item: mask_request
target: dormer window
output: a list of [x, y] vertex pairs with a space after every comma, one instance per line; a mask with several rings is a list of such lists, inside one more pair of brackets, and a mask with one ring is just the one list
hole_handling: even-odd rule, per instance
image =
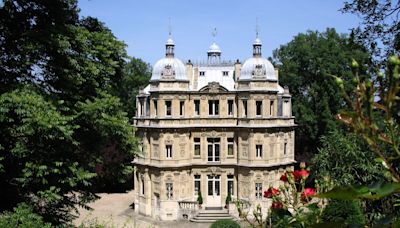
[[205, 76], [205, 71], [200, 71], [199, 74], [201, 76]]
[[229, 74], [229, 72], [227, 71], [222, 71], [222, 75], [224, 76], [228, 76]]

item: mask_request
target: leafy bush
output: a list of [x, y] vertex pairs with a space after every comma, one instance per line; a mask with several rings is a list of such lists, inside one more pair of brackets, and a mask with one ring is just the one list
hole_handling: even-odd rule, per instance
[[21, 228], [50, 228], [51, 224], [43, 222], [43, 218], [39, 215], [34, 213], [31, 207], [24, 203], [20, 203], [16, 209], [15, 207], [13, 212], [6, 212], [0, 215], [0, 228], [18, 227]]
[[342, 200], [331, 200], [327, 206], [324, 210], [322, 214], [322, 220], [325, 222], [331, 222], [343, 224], [348, 225], [356, 225], [364, 224], [365, 220], [362, 212], [360, 203], [358, 201]]
[[203, 200], [201, 192], [199, 191], [198, 197], [197, 200], [200, 205], [204, 204], [203, 203]]
[[236, 222], [235, 221], [226, 219], [227, 220], [219, 220], [211, 224], [210, 228], [240, 228], [240, 225]]

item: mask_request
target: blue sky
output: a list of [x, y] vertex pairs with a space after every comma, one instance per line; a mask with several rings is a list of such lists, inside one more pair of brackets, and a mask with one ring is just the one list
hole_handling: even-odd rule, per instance
[[349, 29], [358, 25], [359, 20], [355, 15], [343, 14], [338, 10], [343, 6], [343, 1], [333, 0], [252, 0], [243, 1], [235, 0], [199, 0], [195, 1], [185, 0], [147, 0], [143, 1], [133, 0], [79, 0], [79, 6], [81, 10], [81, 16], [90, 16], [97, 17], [109, 27], [117, 38], [125, 42], [128, 46], [127, 50], [129, 55], [142, 59], [152, 65], [159, 59], [164, 56], [164, 46], [168, 36], [168, 18], [171, 18], [172, 35], [176, 45], [175, 52], [176, 56], [184, 61], [188, 60], [197, 61], [206, 59], [206, 52], [213, 40], [212, 33], [213, 27], [217, 28], [217, 35], [215, 39], [222, 51], [222, 59], [229, 60], [239, 59], [242, 61], [251, 56], [252, 52], [251, 45], [255, 38], [256, 17], [258, 18], [260, 37], [263, 42], [263, 57], [272, 56], [272, 51], [282, 45], [288, 43], [296, 34], [310, 30], [324, 31], [327, 27], [333, 27], [340, 33], [349, 33]]

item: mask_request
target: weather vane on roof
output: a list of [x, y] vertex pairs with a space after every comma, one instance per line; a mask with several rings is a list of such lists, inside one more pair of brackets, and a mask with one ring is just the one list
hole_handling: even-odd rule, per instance
[[215, 38], [217, 34], [217, 30], [215, 27], [214, 30], [213, 29], [212, 34], [214, 41], [215, 43]]
[[259, 36], [259, 30], [258, 17], [256, 17], [256, 38], [260, 37]]

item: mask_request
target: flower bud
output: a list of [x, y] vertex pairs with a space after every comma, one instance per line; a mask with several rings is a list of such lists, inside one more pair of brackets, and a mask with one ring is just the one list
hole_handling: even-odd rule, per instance
[[300, 164], [300, 168], [303, 169], [307, 168], [306, 167], [306, 166], [305, 162], [301, 162]]
[[336, 76], [335, 81], [339, 88], [343, 89], [344, 88], [344, 84], [342, 79], [338, 77], [337, 78]]
[[355, 69], [359, 67], [359, 66], [358, 62], [354, 59], [352, 59], [351, 67]]

